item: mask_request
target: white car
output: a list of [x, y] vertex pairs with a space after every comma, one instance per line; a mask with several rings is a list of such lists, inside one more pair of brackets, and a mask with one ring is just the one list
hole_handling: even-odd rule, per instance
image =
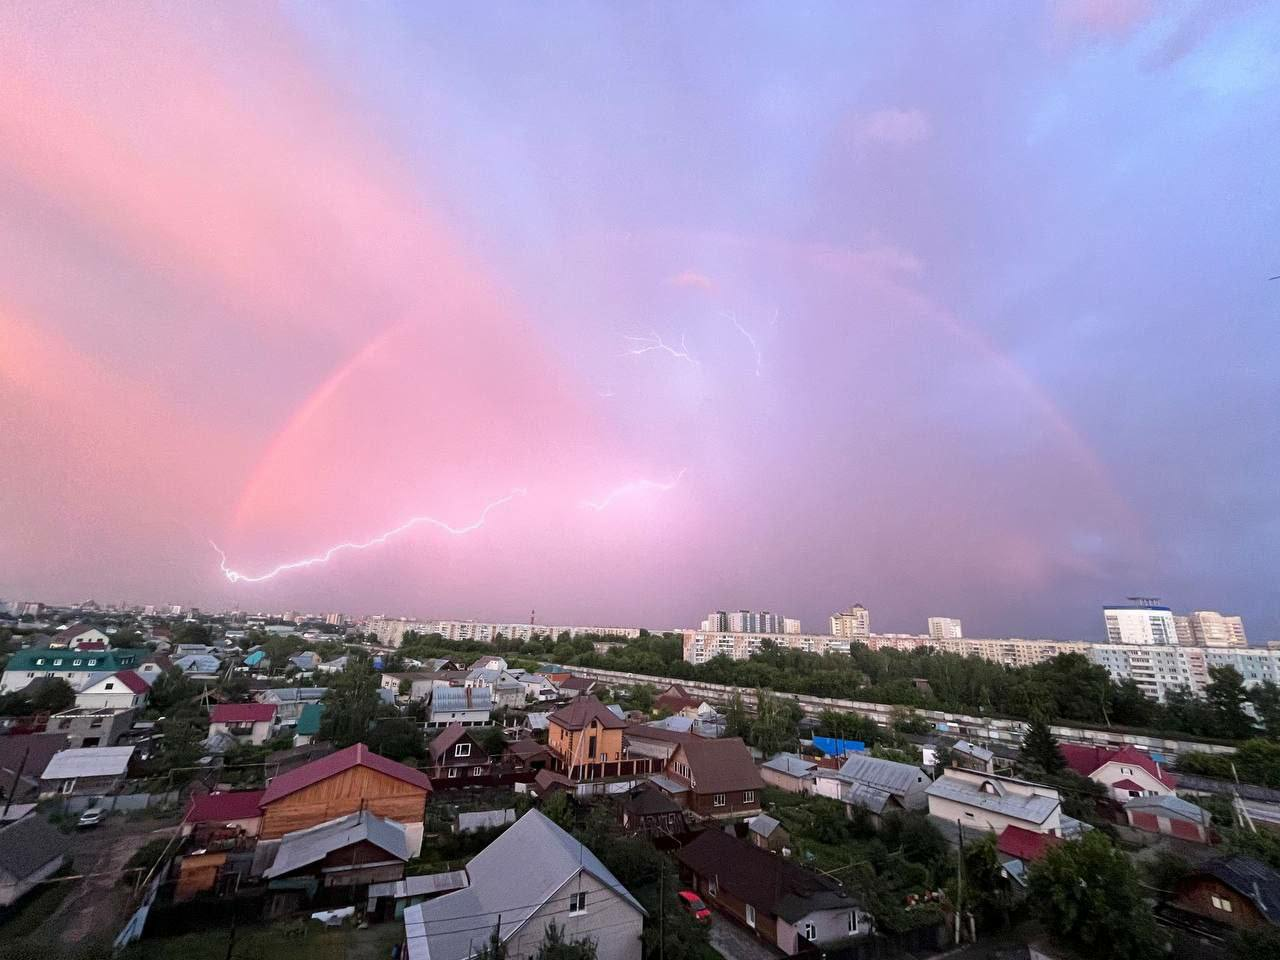
[[77, 827], [82, 828], [86, 828], [96, 826], [100, 824], [106, 819], [107, 813], [104, 809], [98, 808], [89, 808], [82, 813], [77, 822]]

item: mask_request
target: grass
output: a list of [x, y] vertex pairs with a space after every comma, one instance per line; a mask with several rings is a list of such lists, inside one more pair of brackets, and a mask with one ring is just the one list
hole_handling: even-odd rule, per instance
[[[387, 960], [393, 945], [401, 942], [404, 930], [402, 923], [387, 922], [362, 930], [348, 928], [326, 929], [317, 921], [307, 920], [305, 928], [294, 922], [239, 928], [231, 957], [235, 960], [275, 960], [282, 957], [305, 957], [309, 960]], [[143, 939], [119, 954], [119, 960], [224, 960], [227, 956], [228, 930], [213, 930], [171, 938]]]

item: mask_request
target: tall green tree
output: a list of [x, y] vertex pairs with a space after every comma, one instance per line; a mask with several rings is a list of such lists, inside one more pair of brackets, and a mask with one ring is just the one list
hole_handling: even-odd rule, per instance
[[1027, 901], [1053, 938], [1101, 960], [1160, 956], [1163, 940], [1132, 863], [1100, 830], [1088, 831], [1081, 839], [1050, 848], [1043, 859], [1031, 867]]
[[737, 737], [748, 738], [750, 734], [750, 718], [740, 692], [735, 689], [731, 695], [724, 711], [725, 725], [725, 735], [729, 737]]
[[1265, 734], [1269, 739], [1280, 740], [1280, 686], [1267, 679], [1249, 691], [1249, 697]]
[[1244, 708], [1250, 698], [1245, 689], [1243, 677], [1233, 666], [1209, 667], [1210, 682], [1205, 687], [1204, 698], [1212, 714], [1214, 726], [1220, 736], [1238, 740], [1250, 737], [1254, 731], [1254, 722]]
[[365, 740], [381, 706], [378, 675], [367, 658], [351, 656], [343, 670], [333, 675], [324, 698], [325, 707], [321, 719], [320, 739], [331, 741], [339, 749]]
[[757, 690], [757, 714], [750, 726], [750, 741], [767, 757], [772, 756], [778, 752], [795, 748], [798, 744], [798, 707], [793, 700], [785, 700], [765, 690]]
[[1030, 723], [1021, 745], [1020, 760], [1024, 764], [1033, 766], [1049, 774], [1058, 773], [1066, 767], [1065, 761], [1058, 747], [1058, 742], [1052, 733], [1049, 723], [1042, 717], [1036, 717]]

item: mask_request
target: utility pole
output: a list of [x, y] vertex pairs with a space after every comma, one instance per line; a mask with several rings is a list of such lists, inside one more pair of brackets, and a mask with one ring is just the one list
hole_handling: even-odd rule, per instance
[[955, 935], [956, 945], [960, 944], [962, 935], [963, 879], [963, 859], [964, 855], [963, 826], [961, 820], [957, 818], [957, 825], [959, 845], [959, 854], [957, 864], [957, 895], [955, 925]]
[[665, 862], [659, 866], [660, 878], [659, 923], [660, 932], [659, 945], [659, 960], [665, 960]]

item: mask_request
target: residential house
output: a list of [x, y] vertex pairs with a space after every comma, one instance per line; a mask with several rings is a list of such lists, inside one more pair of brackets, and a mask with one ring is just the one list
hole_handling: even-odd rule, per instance
[[510, 675], [523, 684], [527, 701], [545, 702], [557, 699], [558, 693], [556, 686], [545, 676], [520, 669], [509, 670]]
[[1174, 795], [1156, 795], [1137, 796], [1125, 803], [1123, 809], [1128, 824], [1136, 829], [1178, 837], [1182, 839], [1204, 844], [1211, 843], [1211, 816], [1208, 810]]
[[1015, 825], [1037, 833], [1062, 836], [1062, 817], [1060, 796], [1054, 788], [1023, 780], [960, 769], [950, 769], [926, 789], [929, 813], [951, 824], [958, 822], [971, 829], [986, 830], [999, 834], [1008, 826]]
[[683, 873], [692, 877], [692, 885], [709, 905], [729, 915], [790, 957], [814, 947], [828, 947], [850, 938], [868, 936], [873, 930], [872, 917], [836, 882], [719, 830], [706, 830], [677, 854]]
[[322, 701], [305, 704], [294, 727], [293, 743], [294, 747], [312, 744], [319, 734], [325, 705]]
[[987, 773], [995, 773], [995, 755], [991, 750], [966, 740], [959, 740], [950, 749], [950, 762], [952, 766]]
[[509, 664], [505, 659], [499, 656], [485, 655], [474, 661], [470, 666], [470, 670], [489, 670], [502, 672], [509, 670]]
[[1131, 745], [1117, 750], [1101, 747], [1061, 744], [1059, 749], [1068, 766], [1074, 771], [1108, 788], [1108, 797], [1121, 805], [1135, 797], [1160, 796], [1174, 796], [1178, 778], [1168, 772], [1148, 754]]
[[262, 874], [270, 882], [287, 878], [314, 877], [324, 887], [355, 887], [402, 879], [406, 862], [414, 855], [405, 825], [393, 820], [380, 817], [366, 809], [303, 829], [287, 833], [281, 838], [271, 865]]
[[32, 812], [14, 822], [0, 826], [0, 908], [10, 907], [24, 895], [59, 871], [70, 855], [71, 837], [61, 832], [40, 815]]
[[254, 703], [215, 705], [210, 712], [209, 736], [224, 735], [231, 736], [239, 742], [259, 746], [271, 739], [275, 728], [276, 708], [272, 704]]
[[680, 744], [695, 736], [692, 732], [673, 730], [655, 723], [631, 724], [626, 728], [623, 739], [627, 757], [649, 757], [664, 765]]
[[773, 853], [790, 855], [790, 834], [779, 820], [765, 813], [761, 813], [747, 821], [748, 835], [747, 839], [754, 845]]
[[372, 753], [365, 744], [357, 744], [274, 777], [269, 781], [261, 802], [263, 813], [261, 838], [278, 839], [287, 833], [311, 827], [361, 810], [402, 823], [408, 832], [411, 855], [416, 856], [421, 847], [426, 800], [431, 790], [430, 780], [422, 772]]
[[622, 732], [628, 725], [605, 707], [594, 697], [586, 696], [577, 699], [549, 715], [548, 747], [556, 759], [556, 769], [573, 777], [573, 771], [587, 764], [615, 762], [623, 758], [623, 741]]
[[819, 764], [793, 753], [782, 752], [777, 754], [761, 765], [760, 774], [763, 780], [771, 786], [793, 793], [808, 794], [814, 792], [815, 774]]
[[22, 803], [36, 800], [39, 794], [40, 776], [54, 755], [61, 750], [67, 749], [71, 745], [65, 735], [51, 732], [25, 734], [13, 734], [0, 737], [0, 798], [15, 803]]
[[692, 696], [681, 685], [674, 684], [669, 687], [654, 700], [654, 707], [659, 710], [665, 710], [671, 714], [696, 719], [709, 713], [714, 713], [714, 710], [703, 698]]
[[761, 813], [761, 795], [764, 783], [742, 738], [708, 739], [690, 735], [678, 745], [664, 767], [662, 775], [654, 778], [652, 782], [668, 793], [687, 810], [703, 817], [715, 818], [746, 817]]
[[687, 833], [689, 828], [683, 809], [671, 796], [649, 783], [645, 783], [628, 791], [621, 805], [620, 818], [624, 829], [641, 833], [651, 838], [673, 838]]
[[122, 709], [144, 706], [151, 685], [139, 674], [133, 670], [123, 670], [83, 687], [76, 695], [75, 701], [78, 708], [107, 708]]
[[842, 801], [851, 815], [854, 809], [863, 809], [876, 820], [893, 810], [922, 810], [928, 806], [926, 791], [931, 781], [922, 769], [913, 765], [873, 757], [863, 754], [853, 754], [845, 759], [838, 770], [819, 768], [814, 772], [813, 791], [814, 795], [830, 797]]
[[209, 644], [179, 643], [171, 651], [171, 656], [177, 659], [189, 656], [210, 656], [220, 660], [222, 649]]
[[135, 747], [112, 747], [71, 748], [59, 751], [51, 759], [41, 775], [40, 793], [42, 797], [58, 795], [71, 795], [78, 796], [111, 794], [120, 788], [126, 779], [128, 767]]
[[468, 672], [465, 682], [469, 687], [487, 687], [491, 692], [491, 700], [495, 709], [508, 708], [522, 708], [526, 700], [525, 684], [504, 670], [480, 668], [474, 668]]
[[560, 699], [572, 699], [584, 695], [589, 695], [599, 686], [597, 682], [588, 678], [571, 675], [556, 683]]
[[255, 837], [259, 834], [262, 820], [261, 802], [264, 790], [243, 791], [217, 792], [194, 796], [181, 825], [181, 836], [189, 836], [198, 830]]
[[492, 692], [488, 687], [457, 685], [449, 682], [435, 681], [432, 686], [427, 716], [427, 727], [441, 728], [456, 723], [466, 726], [489, 726], [492, 706]]
[[37, 678], [44, 677], [65, 679], [77, 692], [125, 669], [143, 670], [143, 653], [137, 649], [96, 651], [60, 650], [48, 648], [31, 648], [17, 651], [9, 657], [0, 676], [0, 694], [21, 690]]
[[140, 708], [77, 707], [51, 715], [45, 729], [65, 737], [69, 748], [115, 747], [131, 730]]
[[408, 960], [465, 960], [473, 955], [488, 933], [495, 931], [510, 958], [534, 957], [552, 922], [571, 940], [589, 937], [595, 941], [597, 960], [641, 960], [644, 909], [591, 851], [535, 809], [530, 810], [466, 865], [470, 884], [464, 889], [406, 909], [404, 915]]
[[1280, 873], [1258, 860], [1241, 854], [1211, 860], [1201, 864], [1176, 883], [1170, 906], [1177, 910], [1211, 922], [1221, 928], [1252, 929], [1274, 929], [1280, 925]]
[[519, 778], [523, 774], [531, 774], [549, 766], [552, 760], [552, 754], [546, 746], [531, 739], [509, 741], [504, 750], [503, 760], [508, 769]]
[[[389, 672], [381, 674], [380, 687], [397, 696], [406, 695], [411, 701], [424, 701], [430, 699], [433, 683], [438, 680], [451, 679], [436, 671]], [[406, 694], [401, 693], [402, 688], [407, 690]]]
[[189, 679], [213, 681], [217, 679], [222, 668], [222, 663], [217, 657], [210, 654], [193, 654], [174, 658], [173, 663], [175, 667], [183, 672]]
[[104, 650], [110, 648], [110, 638], [106, 633], [86, 623], [78, 622], [68, 626], [50, 638], [49, 647], [54, 648]]
[[323, 662], [318, 665], [316, 669], [321, 672], [331, 674], [340, 672], [346, 669], [349, 659], [348, 655], [342, 655], [331, 660]]
[[258, 692], [253, 696], [257, 702], [274, 706], [276, 710], [276, 723], [283, 726], [296, 724], [307, 704], [316, 703], [322, 700], [327, 692], [327, 687], [285, 687], [283, 688], [269, 688]]
[[460, 723], [453, 723], [446, 727], [427, 745], [431, 766], [427, 772], [435, 789], [456, 788], [485, 784], [489, 783], [493, 768], [493, 762], [481, 743]]
[[311, 651], [306, 651], [287, 658], [288, 665], [297, 670], [304, 673], [308, 673], [316, 670], [321, 665], [321, 659], [318, 653]]

